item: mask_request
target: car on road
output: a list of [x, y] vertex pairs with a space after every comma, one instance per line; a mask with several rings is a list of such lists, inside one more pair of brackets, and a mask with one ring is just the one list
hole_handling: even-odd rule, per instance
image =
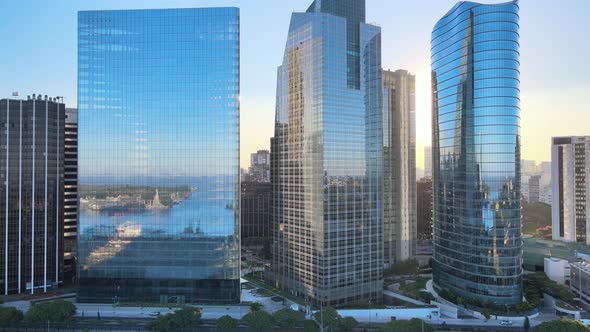
[[159, 312], [154, 312], [150, 313], [150, 316], [154, 317], [158, 317], [160, 316], [160, 312], [158, 311]]
[[502, 320], [501, 322], [500, 320], [500, 325], [506, 326], [510, 326], [513, 325], [513, 322], [509, 320]]

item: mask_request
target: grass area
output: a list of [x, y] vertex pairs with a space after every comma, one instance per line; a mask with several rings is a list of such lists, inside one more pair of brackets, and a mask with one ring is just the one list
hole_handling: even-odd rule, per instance
[[290, 300], [300, 305], [301, 306], [305, 306], [305, 304], [303, 300], [285, 292], [266, 284], [261, 280], [255, 278], [251, 275], [247, 275], [243, 277], [243, 278], [254, 285], [260, 288], [277, 295], [281, 296]]
[[430, 277], [417, 277], [400, 281], [400, 291], [405, 295], [412, 298], [428, 303], [435, 298], [429, 293], [422, 290], [426, 288], [426, 284]]

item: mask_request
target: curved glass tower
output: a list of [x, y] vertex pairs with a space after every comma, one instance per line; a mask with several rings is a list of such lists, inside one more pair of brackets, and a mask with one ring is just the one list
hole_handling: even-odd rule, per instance
[[518, 1], [494, 5], [485, 5], [469, 2], [460, 2], [436, 24], [432, 34], [433, 131], [434, 241], [434, 282], [436, 287], [448, 290], [460, 296], [503, 305], [520, 303], [522, 296], [522, 255], [520, 209], [520, 154], [519, 49]]

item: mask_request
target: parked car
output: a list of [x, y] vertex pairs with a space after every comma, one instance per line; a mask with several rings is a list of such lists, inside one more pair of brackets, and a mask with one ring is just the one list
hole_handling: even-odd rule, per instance
[[509, 320], [502, 320], [501, 322], [500, 320], [500, 325], [506, 326], [510, 326], [513, 325], [513, 322]]

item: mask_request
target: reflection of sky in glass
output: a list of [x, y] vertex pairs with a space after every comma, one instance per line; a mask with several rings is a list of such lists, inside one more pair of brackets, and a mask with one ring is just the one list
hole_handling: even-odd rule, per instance
[[463, 296], [497, 304], [515, 304], [521, 301], [520, 174], [520, 105], [518, 11], [517, 2], [488, 6], [462, 1], [437, 23], [432, 33], [432, 62], [434, 93], [433, 167], [434, 201], [433, 211], [434, 229], [434, 278], [435, 284]]
[[[94, 22], [98, 14], [91, 12], [81, 12], [80, 17], [79, 58], [79, 93], [80, 123], [84, 130], [80, 130], [80, 172], [83, 184], [86, 177], [111, 174], [120, 176], [137, 174], [195, 176], [233, 174], [237, 163], [238, 140], [236, 139], [238, 127], [238, 21], [205, 22], [213, 11], [208, 13], [191, 10], [168, 10], [164, 11], [137, 11], [130, 20], [126, 11], [108, 11], [99, 13], [102, 20]], [[146, 24], [135, 24], [139, 19]]]
[[186, 302], [235, 302], [239, 297], [238, 179], [239, 169], [239, 19], [237, 8], [211, 8], [205, 9], [134, 10], [79, 12], [79, 164], [81, 199], [79, 260], [80, 264], [80, 297], [82, 301], [99, 301], [116, 296], [124, 300], [162, 301], [162, 296], [181, 296]]

